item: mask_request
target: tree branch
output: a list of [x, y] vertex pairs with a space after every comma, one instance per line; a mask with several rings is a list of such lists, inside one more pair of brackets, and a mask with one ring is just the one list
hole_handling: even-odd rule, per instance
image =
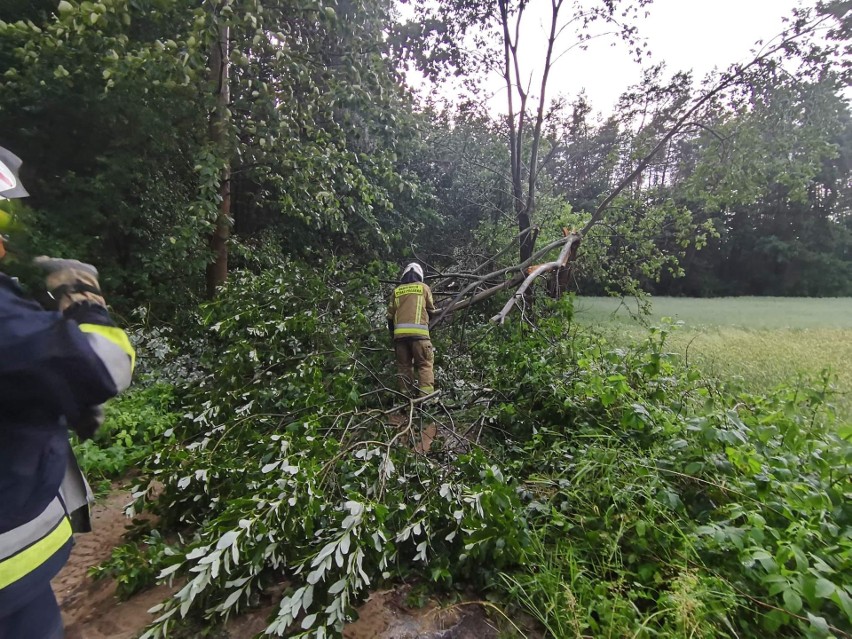
[[615, 198], [642, 173], [654, 157], [669, 141], [673, 137], [682, 130], [700, 108], [723, 91], [732, 86], [745, 75], [746, 71], [766, 60], [799, 38], [814, 31], [825, 20], [818, 20], [808, 28], [797, 31], [782, 40], [776, 45], [767, 49], [743, 66], [736, 66], [734, 70], [727, 73], [722, 77], [718, 84], [696, 100], [693, 104], [675, 123], [653, 148], [639, 163], [629, 175], [622, 180], [598, 206], [590, 219], [581, 231], [581, 235], [585, 236], [593, 226], [597, 224], [605, 211]]
[[518, 299], [522, 298], [528, 288], [536, 278], [545, 273], [566, 266], [570, 257], [575, 250], [581, 240], [580, 234], [572, 233], [565, 238], [563, 247], [558, 258], [554, 261], [539, 265], [527, 276], [521, 285], [510, 299], [506, 303], [499, 313], [492, 317], [491, 321], [502, 325], [506, 317], [516, 303]]
[[[448, 314], [489, 298], [500, 291], [522, 282], [523, 272], [526, 268], [555, 248], [562, 246], [575, 238], [576, 234], [570, 234], [569, 236], [558, 239], [532, 254], [528, 259], [521, 263], [500, 269], [484, 275], [470, 283], [447, 304], [438, 308], [439, 316], [430, 322], [430, 329], [441, 323]], [[471, 299], [462, 301], [466, 296], [485, 282], [490, 281], [513, 271], [518, 272], [515, 276], [497, 285], [475, 294]]]

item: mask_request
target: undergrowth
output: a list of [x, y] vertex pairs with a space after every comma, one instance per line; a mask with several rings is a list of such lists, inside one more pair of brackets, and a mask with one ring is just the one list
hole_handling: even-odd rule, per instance
[[99, 493], [107, 491], [111, 481], [122, 477], [130, 471], [141, 467], [160, 445], [163, 434], [176, 423], [179, 416], [171, 411], [171, 406], [174, 400], [174, 388], [165, 382], [147, 386], [134, 387], [124, 394], [106, 404], [104, 423], [93, 439], [84, 442], [74, 441], [75, 454], [83, 472]]
[[[265, 633], [291, 637], [338, 637], [355, 604], [381, 583], [415, 576], [441, 589], [474, 587], [535, 617], [553, 637], [663, 637], [842, 636], [852, 626], [850, 516], [852, 446], [837, 435], [828, 387], [806, 390], [784, 387], [769, 395], [750, 394], [685, 368], [665, 347], [669, 328], [653, 329], [646, 339], [625, 348], [573, 325], [570, 300], [540, 306], [534, 321], [526, 317], [501, 328], [467, 325], [464, 341], [438, 340], [439, 402], [413, 405], [392, 389], [391, 356], [382, 327], [381, 266], [354, 273], [342, 263], [310, 268], [292, 263], [275, 272], [237, 278], [203, 316], [207, 336], [196, 379], [178, 390], [180, 423], [166, 433], [148, 463], [146, 480], [136, 488], [136, 506], [160, 516], [149, 542], [121, 548], [110, 562], [129, 592], [148, 584], [155, 569], [161, 582], [181, 578], [181, 589], [158, 608], [158, 619], [143, 637], [161, 637], [189, 622], [217, 623], [274, 595], [279, 602]], [[445, 435], [427, 454], [415, 451], [410, 442], [423, 424], [436, 424]]]
[[577, 319], [581, 324], [603, 328], [612, 339], [629, 343], [642, 338], [647, 321], [658, 323], [664, 317], [671, 317], [683, 325], [668, 341], [669, 346], [691, 364], [699, 366], [703, 374], [736, 381], [748, 390], [762, 391], [780, 384], [796, 386], [799, 379], [830, 377], [838, 392], [834, 400], [847, 435], [852, 434], [852, 299], [766, 298], [649, 298], [651, 316], [636, 315], [640, 306], [627, 299], [621, 307], [617, 298], [584, 298], [577, 300]]

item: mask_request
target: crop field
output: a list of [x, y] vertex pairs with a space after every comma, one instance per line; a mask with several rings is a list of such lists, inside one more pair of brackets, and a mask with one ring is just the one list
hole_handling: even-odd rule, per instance
[[713, 298], [708, 299], [659, 297], [651, 299], [651, 316], [638, 317], [636, 301], [613, 298], [578, 297], [574, 303], [578, 322], [628, 337], [638, 337], [644, 334], [644, 325], [657, 324], [666, 317], [683, 324], [669, 337], [672, 348], [708, 373], [726, 379], [737, 379], [753, 390], [767, 389], [779, 383], [804, 379], [819, 380], [823, 370], [828, 370], [835, 379], [838, 407], [849, 423], [852, 413], [852, 298], [787, 298], [765, 297]]

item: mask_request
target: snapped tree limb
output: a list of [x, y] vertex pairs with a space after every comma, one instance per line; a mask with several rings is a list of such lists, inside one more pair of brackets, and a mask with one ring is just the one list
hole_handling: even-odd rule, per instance
[[[654, 158], [672, 138], [690, 126], [704, 126], [694, 120], [702, 108], [725, 91], [745, 80], [748, 72], [788, 49], [797, 41], [815, 33], [827, 23], [829, 17], [824, 15], [809, 22], [795, 23], [762, 50], [748, 63], [734, 65], [713, 85], [692, 101], [680, 114], [653, 147], [617, 185], [600, 202], [582, 229], [550, 244], [540, 251], [532, 252], [536, 237], [528, 215], [534, 207], [535, 181], [539, 168], [537, 155], [541, 132], [542, 102], [539, 106], [533, 140], [527, 193], [524, 201], [521, 174], [521, 142], [523, 138], [528, 94], [522, 87], [518, 65], [518, 29], [524, 5], [517, 11], [514, 38], [509, 29], [509, 2], [501, 0], [499, 5], [504, 47], [503, 72], [508, 91], [508, 122], [514, 200], [519, 221], [520, 232], [516, 238], [521, 247], [521, 256], [530, 255], [519, 264], [497, 270], [472, 280], [450, 302], [439, 307], [437, 317], [431, 321], [431, 327], [441, 323], [448, 314], [489, 298], [501, 291], [516, 285], [520, 285], [503, 309], [490, 320], [502, 324], [520, 296], [524, 294], [535, 279], [544, 273], [564, 267], [573, 259], [582, 237], [586, 237], [591, 229], [602, 222], [605, 213], [614, 200], [632, 183], [639, 178]], [[553, 29], [563, 0], [551, 0], [553, 12], [545, 64], [545, 73], [541, 88], [543, 97], [548, 72], [552, 63], [551, 56], [555, 33]], [[539, 265], [524, 278], [525, 269], [560, 244], [563, 248], [557, 260]], [[513, 101], [513, 88], [519, 96], [520, 108], [516, 110]], [[495, 256], [469, 275], [476, 275], [481, 268], [495, 260]], [[508, 279], [499, 283], [500, 278], [510, 273], [515, 273]]]
[[566, 267], [571, 256], [575, 251], [581, 240], [581, 236], [576, 233], [571, 233], [565, 238], [563, 247], [557, 259], [550, 262], [538, 265], [529, 273], [513, 295], [506, 303], [499, 313], [492, 317], [491, 321], [502, 325], [506, 317], [518, 300], [523, 298], [526, 291], [535, 279], [543, 274], [557, 269]]
[[[430, 329], [443, 322], [447, 315], [489, 298], [501, 291], [523, 282], [525, 269], [555, 249], [568, 243], [575, 234], [570, 234], [547, 245], [534, 253], [524, 262], [490, 272], [475, 279], [458, 293], [451, 301], [438, 307], [435, 318], [430, 321]], [[494, 284], [489, 288], [473, 293], [480, 287], [488, 283], [492, 283], [512, 272], [516, 272], [513, 276], [505, 281]], [[473, 295], [468, 299], [464, 299], [469, 295]]]

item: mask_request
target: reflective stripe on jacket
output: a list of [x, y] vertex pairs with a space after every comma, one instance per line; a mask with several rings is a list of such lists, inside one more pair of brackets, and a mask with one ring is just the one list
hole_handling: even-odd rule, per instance
[[[2, 440], [0, 447], [0, 618], [15, 611], [46, 586], [66, 560], [70, 550], [72, 530], [66, 508], [87, 501], [85, 483], [79, 474], [68, 473], [70, 450], [67, 430], [81, 416], [127, 387], [133, 366], [134, 354], [126, 334], [115, 326], [105, 308], [85, 303], [71, 306], [62, 313], [45, 310], [23, 295], [14, 281], [0, 272], [0, 436]], [[61, 502], [60, 487], [66, 477], [76, 480], [62, 487], [68, 503]]]
[[70, 538], [72, 534], [71, 525], [60, 498], [56, 496], [38, 516], [24, 524], [0, 535], [0, 589], [5, 588], [21, 579], [49, 560]]
[[388, 308], [388, 317], [393, 323], [393, 331], [394, 339], [429, 339], [429, 313], [435, 311], [431, 290], [425, 283], [416, 282], [399, 285], [392, 294]]

